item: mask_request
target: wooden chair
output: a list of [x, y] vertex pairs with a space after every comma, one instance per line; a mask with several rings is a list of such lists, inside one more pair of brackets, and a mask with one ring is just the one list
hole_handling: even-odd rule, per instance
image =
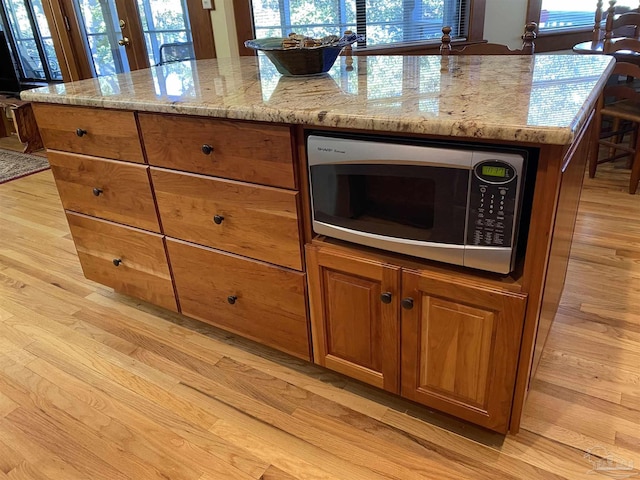
[[[604, 39], [604, 30], [603, 32], [602, 24], [607, 18], [629, 12], [640, 12], [640, 1], [637, 9], [630, 9], [629, 7], [616, 5], [617, 0], [609, 0], [609, 6], [607, 10], [603, 10], [603, 0], [598, 0], [595, 14], [593, 31], [592, 42], [597, 43]], [[624, 37], [629, 36], [631, 29], [626, 27], [623, 27], [617, 30], [613, 29], [613, 37]]]
[[636, 11], [632, 11], [617, 15], [614, 12], [614, 6], [610, 6], [607, 14], [603, 49], [605, 53], [612, 53], [607, 51], [607, 45], [612, 43], [612, 39], [620, 36], [621, 32], [624, 32], [624, 37], [631, 38], [640, 39], [640, 13]]
[[[589, 177], [594, 178], [598, 164], [625, 157], [630, 156], [631, 175], [629, 186], [629, 194], [635, 194], [640, 178], [640, 136], [637, 131], [640, 124], [640, 92], [636, 91], [635, 81], [640, 79], [640, 66], [636, 64], [617, 61], [610, 81], [599, 98], [594, 121], [594, 132], [600, 132], [593, 138], [589, 161]], [[610, 45], [610, 53], [617, 50], [632, 50], [640, 52], [640, 40], [632, 39], [624, 39]], [[609, 147], [607, 158], [599, 159], [601, 146]], [[609, 120], [611, 127], [606, 129], [601, 128], [605, 120]]]
[[524, 33], [522, 36], [523, 44], [522, 49], [511, 49], [505, 45], [493, 43], [482, 43], [469, 45], [460, 49], [454, 49], [451, 45], [451, 38], [450, 34], [452, 30], [450, 26], [444, 26], [442, 29], [443, 34], [441, 40], [440, 52], [443, 56], [454, 55], [520, 55], [518, 54], [532, 55], [535, 50], [535, 43], [537, 24], [534, 22], [530, 22], [525, 27]]

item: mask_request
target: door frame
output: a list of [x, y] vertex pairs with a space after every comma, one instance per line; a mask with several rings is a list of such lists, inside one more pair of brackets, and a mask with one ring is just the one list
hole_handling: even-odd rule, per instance
[[[42, 0], [45, 13], [51, 32], [55, 50], [61, 69], [64, 82], [93, 78], [93, 69], [82, 36], [81, 20], [76, 14], [73, 4], [73, 0]], [[203, 9], [199, 0], [186, 0], [196, 59], [216, 58], [213, 32], [210, 11]], [[137, 3], [132, 0], [116, 0], [116, 6], [120, 15], [124, 17], [127, 36], [139, 35], [142, 43], [132, 47], [127, 53], [132, 70], [136, 68], [147, 68], [149, 64], [138, 14]]]

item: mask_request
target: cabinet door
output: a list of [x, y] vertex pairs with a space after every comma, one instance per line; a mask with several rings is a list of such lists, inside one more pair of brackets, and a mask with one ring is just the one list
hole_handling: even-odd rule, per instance
[[500, 432], [506, 432], [510, 413], [526, 300], [526, 296], [479, 284], [467, 283], [422, 271], [404, 271], [403, 275], [402, 308], [402, 395], [416, 401]]
[[315, 363], [394, 393], [399, 393], [399, 268], [361, 257], [351, 256], [341, 251], [330, 250], [323, 247], [307, 245], [307, 262], [312, 324], [312, 333]]

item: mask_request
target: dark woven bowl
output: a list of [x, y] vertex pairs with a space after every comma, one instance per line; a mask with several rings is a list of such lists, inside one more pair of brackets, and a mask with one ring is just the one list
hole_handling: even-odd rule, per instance
[[285, 38], [270, 38], [250, 40], [245, 42], [245, 46], [263, 52], [275, 66], [279, 73], [286, 76], [315, 75], [325, 73], [330, 70], [342, 50], [348, 43], [343, 43], [337, 46], [332, 45], [307, 48], [290, 48], [286, 49], [282, 48], [282, 43]]

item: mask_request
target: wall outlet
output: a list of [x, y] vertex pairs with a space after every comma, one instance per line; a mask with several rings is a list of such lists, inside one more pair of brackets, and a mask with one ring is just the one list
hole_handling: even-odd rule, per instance
[[213, 0], [201, 0], [202, 2], [202, 8], [205, 9], [210, 9], [208, 10], [214, 9], [213, 4]]

